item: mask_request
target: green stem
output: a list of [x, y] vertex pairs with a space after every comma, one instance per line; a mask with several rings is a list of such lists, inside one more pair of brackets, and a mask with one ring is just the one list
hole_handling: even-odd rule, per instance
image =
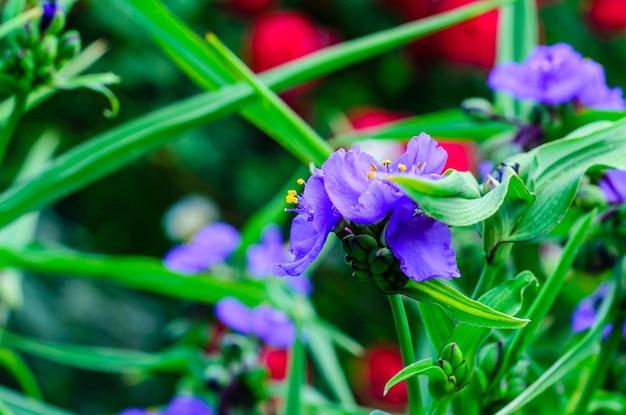
[[296, 333], [296, 337], [291, 350], [291, 355], [289, 371], [289, 377], [287, 399], [285, 407], [285, 415], [296, 415], [301, 413], [301, 399], [300, 401], [301, 392], [305, 379], [305, 355], [304, 346], [300, 338], [299, 329]]
[[12, 112], [9, 118], [0, 133], [0, 165], [1, 165], [7, 148], [14, 133], [17, 125], [25, 110], [28, 94], [26, 93], [20, 93], [14, 97], [14, 104]]
[[[415, 355], [406, 312], [403, 304], [401, 295], [397, 294], [388, 295], [390, 303], [397, 333], [404, 367], [415, 362]], [[423, 415], [423, 410], [421, 399], [421, 395], [418, 377], [414, 376], [406, 380], [409, 400], [409, 415]]]

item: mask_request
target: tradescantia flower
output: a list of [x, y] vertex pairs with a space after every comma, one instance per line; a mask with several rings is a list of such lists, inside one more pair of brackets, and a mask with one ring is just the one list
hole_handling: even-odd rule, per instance
[[176, 397], [160, 412], [155, 412], [138, 408], [129, 408], [118, 414], [120, 415], [213, 415], [215, 410], [201, 399], [193, 396], [180, 395]]
[[220, 263], [228, 258], [239, 244], [240, 240], [240, 235], [236, 228], [226, 223], [216, 222], [205, 227], [198, 232], [189, 243], [176, 245], [164, 256], [164, 263], [166, 267], [172, 270], [184, 273], [196, 273], [205, 271], [212, 266]]
[[215, 307], [215, 315], [222, 323], [239, 333], [245, 335], [254, 335], [267, 344], [279, 348], [288, 348], [293, 342], [295, 335], [295, 327], [287, 315], [278, 310], [266, 305], [262, 305], [252, 309], [233, 297], [226, 297], [219, 301]]
[[560, 43], [550, 46], [537, 46], [524, 63], [504, 63], [494, 68], [489, 77], [488, 84], [493, 89], [507, 92], [519, 99], [527, 99], [546, 104], [555, 105], [566, 103], [577, 99], [584, 105], [592, 108], [609, 109], [621, 109], [625, 107], [622, 97], [622, 90], [618, 88], [609, 88], [606, 84], [603, 68], [595, 62], [584, 58], [569, 45], [564, 43]]
[[[591, 328], [595, 323], [599, 309], [604, 299], [607, 295], [610, 287], [608, 283], [604, 283], [599, 286], [595, 292], [582, 300], [575, 309], [572, 318], [572, 331], [576, 333]], [[613, 325], [610, 323], [605, 326], [603, 333], [603, 338], [607, 338], [612, 329]], [[626, 324], [623, 325], [623, 333], [626, 338]]]
[[454, 252], [451, 247], [450, 232], [446, 225], [431, 218], [397, 186], [389, 178], [394, 175], [422, 176], [431, 179], [439, 178], [448, 154], [429, 136], [423, 133], [409, 141], [406, 152], [395, 162], [385, 160], [379, 163], [370, 155], [360, 151], [358, 146], [349, 151], [338, 149], [308, 181], [301, 197], [291, 190], [287, 197], [287, 202], [297, 204], [297, 208], [292, 210], [298, 213], [291, 227], [291, 251], [295, 257], [293, 261], [279, 264], [273, 268], [276, 275], [299, 275], [310, 265], [320, 252], [328, 234], [333, 230], [341, 238], [356, 277], [361, 279], [374, 278], [379, 284], [388, 277], [410, 278], [421, 281], [433, 278], [450, 278], [459, 276]]
[[614, 204], [621, 204], [626, 203], [626, 171], [622, 170], [607, 170], [603, 178], [599, 182], [598, 184], [608, 202]]

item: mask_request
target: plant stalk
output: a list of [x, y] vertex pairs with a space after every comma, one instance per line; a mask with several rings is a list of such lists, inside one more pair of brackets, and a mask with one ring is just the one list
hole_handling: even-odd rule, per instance
[[13, 136], [18, 123], [24, 113], [27, 101], [28, 93], [20, 93], [15, 96], [13, 109], [9, 118], [3, 127], [0, 133], [0, 167], [9, 144]]

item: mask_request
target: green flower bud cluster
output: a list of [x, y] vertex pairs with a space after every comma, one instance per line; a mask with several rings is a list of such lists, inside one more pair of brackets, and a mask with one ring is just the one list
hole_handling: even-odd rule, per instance
[[224, 336], [220, 344], [220, 354], [218, 359], [213, 359], [204, 372], [204, 383], [206, 387], [220, 395], [220, 404], [229, 414], [231, 410], [249, 413], [259, 402], [267, 399], [269, 395], [266, 385], [269, 376], [266, 368], [258, 362], [258, 346], [248, 338], [235, 334], [229, 334]]
[[41, 21], [31, 21], [15, 31], [6, 44], [8, 46], [2, 53], [0, 63], [0, 88], [10, 94], [16, 94], [25, 93], [37, 87], [51, 84], [57, 71], [61, 68], [81, 50], [81, 37], [77, 31], [71, 30], [61, 33], [65, 24], [65, 14], [59, 6], [44, 26]]
[[435, 365], [439, 367], [442, 371], [436, 371], [437, 375], [430, 376], [428, 388], [431, 395], [438, 400], [446, 400], [451, 398], [453, 394], [459, 391], [469, 383], [471, 376], [470, 367], [462, 352], [456, 343], [450, 343], [443, 348]]
[[482, 390], [486, 395], [484, 402], [485, 406], [491, 410], [496, 410], [522, 393], [528, 386], [526, 379], [528, 371], [528, 361], [522, 360], [518, 361], [505, 375], [498, 383], [490, 388], [490, 382], [500, 369], [503, 351], [501, 342], [488, 344], [480, 350], [478, 357], [478, 366], [476, 369], [476, 377], [480, 384]]
[[352, 276], [361, 281], [374, 280], [385, 294], [396, 292], [406, 285], [408, 278], [400, 269], [400, 262], [386, 245], [382, 233], [381, 225], [365, 226], [348, 223], [338, 235], [342, 241], [342, 245], [346, 255], [345, 260], [352, 269]]

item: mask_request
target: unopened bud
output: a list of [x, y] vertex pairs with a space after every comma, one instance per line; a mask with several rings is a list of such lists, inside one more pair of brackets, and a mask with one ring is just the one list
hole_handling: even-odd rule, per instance
[[452, 366], [448, 361], [441, 359], [438, 360], [439, 365], [446, 375], [447, 376], [453, 376], [454, 374], [454, 370]]
[[500, 361], [502, 353], [502, 346], [501, 342], [495, 342], [497, 343], [492, 343], [482, 348], [479, 353], [478, 360], [478, 364], [483, 371], [487, 376], [494, 374], [500, 365]]
[[42, 34], [56, 35], [62, 31], [65, 25], [65, 12], [62, 6], [61, 6], [54, 0], [52, 1], [48, 1], [42, 5], [43, 11], [40, 22], [40, 30]]
[[445, 345], [440, 353], [440, 357], [450, 362], [453, 368], [458, 367], [464, 360], [463, 354], [462, 352], [456, 343], [450, 343]]
[[32, 22], [27, 22], [17, 34], [16, 39], [19, 45], [25, 48], [29, 48], [35, 44], [39, 39], [40, 34], [38, 25]]
[[441, 401], [449, 399], [452, 395], [456, 389], [456, 385], [454, 377], [450, 377], [445, 375], [443, 371], [437, 370], [433, 375], [429, 376], [429, 380], [428, 387], [431, 396], [437, 400]]
[[58, 53], [58, 60], [60, 64], [61, 64], [71, 59], [79, 53], [81, 49], [81, 40], [80, 33], [75, 30], [71, 30], [66, 32], [59, 38]]

